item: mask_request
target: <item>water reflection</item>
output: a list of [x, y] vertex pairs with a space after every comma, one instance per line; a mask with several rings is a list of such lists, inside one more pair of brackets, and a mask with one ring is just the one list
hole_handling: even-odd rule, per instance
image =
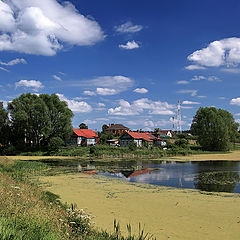
[[233, 192], [237, 185], [240, 181], [239, 170], [239, 163], [237, 162], [207, 162], [205, 163], [206, 164], [202, 163], [197, 164], [198, 169], [198, 173], [194, 179], [196, 188], [204, 191], [215, 192]]
[[151, 184], [163, 186], [167, 186], [181, 188], [189, 188], [194, 189], [194, 188], [205, 191], [218, 192], [236, 192], [240, 193], [240, 162], [226, 161], [187, 162], [174, 162], [160, 161], [142, 160], [106, 161], [96, 161], [92, 160], [90, 161], [86, 160], [70, 161], [68, 160], [64, 161], [61, 160], [57, 161], [48, 161], [47, 163], [53, 167], [58, 169], [58, 171], [71, 172], [83, 172], [87, 174], [98, 174], [113, 177], [120, 178], [126, 181]]

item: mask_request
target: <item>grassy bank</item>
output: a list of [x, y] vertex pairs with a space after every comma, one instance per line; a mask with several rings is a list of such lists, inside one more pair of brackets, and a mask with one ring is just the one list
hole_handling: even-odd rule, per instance
[[131, 224], [135, 230], [138, 222], [141, 222], [147, 230], [154, 234], [158, 239], [164, 240], [169, 239], [180, 240], [199, 240], [206, 239], [211, 240], [224, 239], [235, 240], [239, 239], [240, 233], [240, 216], [239, 207], [240, 201], [239, 194], [215, 193], [208, 193], [184, 189], [185, 190], [171, 188], [152, 186], [152, 185], [128, 183], [114, 179], [111, 179], [99, 176], [90, 176], [83, 174], [78, 174], [74, 175], [66, 175], [42, 177], [41, 180], [44, 184], [44, 188], [60, 195], [63, 200], [69, 202], [75, 202], [80, 206], [95, 216], [94, 220], [99, 228], [111, 230], [113, 219], [117, 217], [122, 225]]
[[28, 162], [14, 161], [1, 157], [0, 160], [0, 239], [7, 240], [21, 240], [25, 239], [32, 240], [59, 240], [63, 239], [82, 240], [84, 239], [89, 240], [134, 240], [153, 239], [141, 231], [135, 236], [130, 233], [131, 226], [128, 226], [129, 233], [128, 237], [123, 237], [119, 229], [119, 225], [115, 222], [114, 232], [112, 233], [100, 230], [97, 231], [92, 224], [91, 217], [82, 210], [78, 210], [74, 205], [63, 204], [59, 201], [58, 196], [50, 192], [41, 190], [37, 185], [33, 183], [33, 178], [40, 174], [46, 175], [48, 170], [46, 165], [40, 162]]

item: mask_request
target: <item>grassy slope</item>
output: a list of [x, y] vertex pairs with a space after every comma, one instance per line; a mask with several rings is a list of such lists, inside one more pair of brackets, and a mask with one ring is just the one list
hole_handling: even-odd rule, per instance
[[198, 240], [206, 239], [210, 240], [223, 239], [235, 240], [239, 239], [240, 233], [240, 201], [239, 194], [210, 194], [203, 193], [193, 190], [182, 190], [171, 188], [155, 187], [155, 186], [127, 183], [116, 180], [112, 180], [102, 177], [93, 177], [82, 174], [77, 175], [42, 177], [40, 180], [46, 183], [45, 188], [60, 195], [63, 201], [74, 202], [97, 217], [94, 220], [99, 228], [103, 228], [112, 229], [112, 222], [115, 217], [120, 220], [121, 225], [131, 223], [136, 230], [138, 221], [145, 224], [145, 229], [161, 240], [169, 239]]

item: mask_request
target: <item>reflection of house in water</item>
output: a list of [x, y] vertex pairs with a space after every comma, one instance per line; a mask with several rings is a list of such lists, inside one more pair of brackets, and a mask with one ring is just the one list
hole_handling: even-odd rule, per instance
[[121, 171], [121, 172], [126, 178], [130, 178], [145, 174], [150, 173], [156, 169], [150, 168], [146, 168], [148, 169], [138, 170], [137, 171], [131, 170]]

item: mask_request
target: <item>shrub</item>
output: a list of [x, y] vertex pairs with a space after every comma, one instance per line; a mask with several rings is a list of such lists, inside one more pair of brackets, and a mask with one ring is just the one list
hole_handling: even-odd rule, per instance
[[129, 146], [129, 148], [131, 151], [135, 151], [137, 148], [137, 143], [135, 142], [131, 142]]
[[48, 144], [48, 150], [51, 151], [57, 151], [59, 150], [61, 146], [63, 146], [64, 143], [62, 139], [58, 137], [55, 137], [51, 138]]

